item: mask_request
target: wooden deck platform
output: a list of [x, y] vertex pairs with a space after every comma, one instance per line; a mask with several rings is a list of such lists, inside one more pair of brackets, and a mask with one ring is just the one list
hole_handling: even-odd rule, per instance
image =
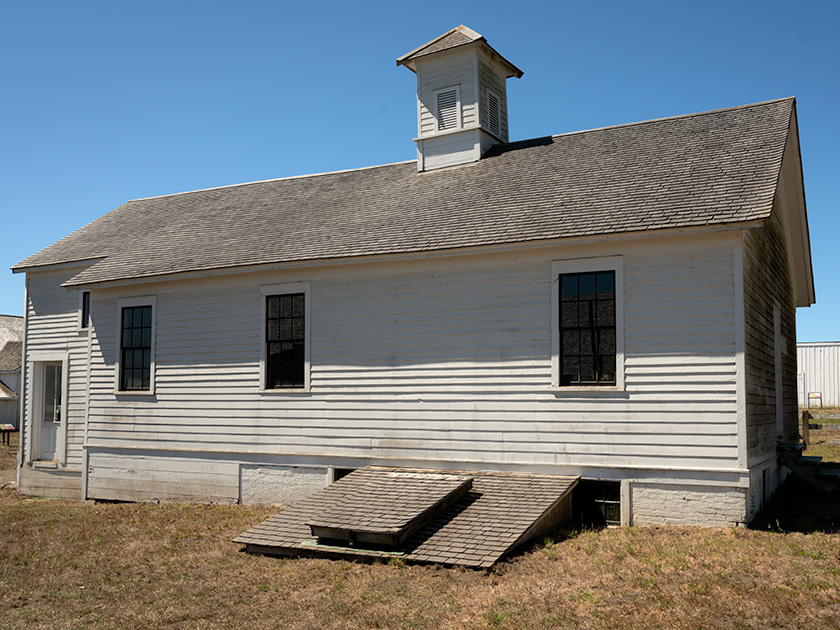
[[[571, 492], [580, 478], [529, 474], [375, 467], [366, 467], [353, 472], [301, 502], [295, 504], [237, 537], [234, 542], [244, 544], [247, 552], [272, 555], [315, 556], [371, 559], [397, 557], [414, 562], [433, 562], [479, 568], [491, 566], [515, 547], [562, 524], [571, 517]], [[412, 513], [426, 513], [428, 521], [396, 546], [345, 540], [331, 540], [313, 535], [310, 524], [321, 524], [339, 520], [343, 523], [371, 521], [371, 515], [381, 517], [388, 503], [404, 524], [411, 520]], [[432, 480], [435, 476], [462, 477], [462, 482], [447, 482], [459, 487], [468, 479], [472, 480], [471, 488], [448, 503], [441, 500], [440, 481], [431, 483], [432, 489], [422, 486], [423, 476]], [[414, 494], [426, 495], [428, 505], [437, 502], [439, 509], [430, 514], [422, 508], [423, 501]], [[363, 498], [373, 491], [377, 500], [366, 503]]]

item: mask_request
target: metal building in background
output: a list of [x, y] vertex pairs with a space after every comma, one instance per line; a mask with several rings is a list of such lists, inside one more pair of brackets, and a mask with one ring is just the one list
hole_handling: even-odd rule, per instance
[[840, 342], [797, 343], [798, 381], [798, 398], [799, 406], [812, 408], [827, 407], [840, 407]]

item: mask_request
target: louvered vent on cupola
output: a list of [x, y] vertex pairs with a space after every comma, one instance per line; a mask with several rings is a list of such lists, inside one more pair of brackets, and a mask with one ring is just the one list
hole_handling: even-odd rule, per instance
[[500, 117], [500, 105], [499, 98], [492, 92], [488, 91], [488, 126], [491, 132], [497, 136], [499, 136], [501, 132]]
[[398, 59], [397, 64], [406, 66], [417, 74], [418, 122], [418, 136], [415, 140], [418, 154], [418, 170], [423, 171], [477, 161], [494, 144], [508, 141], [506, 78], [520, 77], [523, 73], [488, 45], [483, 36], [464, 26], [459, 26]]
[[459, 128], [460, 124], [460, 100], [458, 87], [455, 87], [436, 92], [436, 109], [437, 129], [440, 131]]

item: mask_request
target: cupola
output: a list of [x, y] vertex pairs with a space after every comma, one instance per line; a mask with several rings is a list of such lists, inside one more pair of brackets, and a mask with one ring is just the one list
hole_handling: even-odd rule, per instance
[[524, 73], [494, 50], [480, 34], [462, 25], [455, 28], [397, 59], [397, 65], [404, 65], [417, 75], [417, 99], [418, 137], [413, 140], [417, 143], [418, 171], [425, 171], [477, 161], [492, 145], [508, 142], [508, 129], [506, 79], [512, 77], [520, 78]]

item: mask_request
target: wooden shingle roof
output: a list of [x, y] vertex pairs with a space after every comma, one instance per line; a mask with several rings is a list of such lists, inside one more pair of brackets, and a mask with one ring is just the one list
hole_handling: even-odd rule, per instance
[[274, 264], [545, 241], [553, 239], [740, 223], [764, 219], [770, 215], [795, 102], [789, 98], [746, 106], [498, 145], [476, 163], [418, 174], [415, 161], [341, 172], [274, 180], [130, 201], [15, 266], [15, 272], [88, 259], [93, 262], [65, 284], [73, 286], [166, 276], [170, 274]]

